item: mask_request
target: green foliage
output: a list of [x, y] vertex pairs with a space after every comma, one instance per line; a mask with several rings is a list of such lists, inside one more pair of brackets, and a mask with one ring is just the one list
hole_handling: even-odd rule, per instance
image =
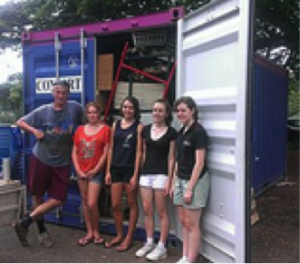
[[300, 97], [299, 82], [293, 75], [289, 80], [289, 89], [288, 108], [288, 115], [291, 116], [297, 115], [299, 116], [300, 109], [299, 104]]
[[298, 80], [299, 78], [299, 0], [256, 0], [256, 23], [255, 50], [263, 50], [266, 57], [278, 63], [278, 64], [286, 66], [286, 68], [292, 69]]
[[[9, 47], [16, 46], [20, 44], [21, 33], [27, 29], [36, 30], [50, 29], [60, 27], [64, 27], [86, 23], [129, 16], [133, 16], [146, 14], [168, 9], [174, 5], [173, 0], [151, 0], [147, 1], [121, 0], [116, 1], [112, 0], [22, 0], [24, 1], [13, 3], [9, 3], [0, 8], [0, 50]], [[177, 2], [181, 5], [184, 5], [187, 11], [193, 10], [211, 1], [209, 0], [182, 0]]]
[[291, 89], [289, 92], [289, 116], [295, 115], [299, 113], [299, 100], [300, 96], [299, 98], [299, 89]]
[[22, 103], [23, 99], [22, 88], [22, 75], [20, 74], [16, 74], [9, 77], [9, 81], [5, 83], [0, 85], [0, 123], [5, 123], [10, 124], [15, 123], [16, 120], [21, 116], [22, 112], [23, 105]]
[[17, 3], [10, 3], [0, 7], [0, 49], [4, 49], [8, 47], [20, 46], [20, 40], [21, 32], [26, 30], [27, 26], [32, 24], [32, 21], [22, 11], [24, 4], [22, 1]]
[[[16, 46], [20, 46], [21, 33], [27, 29], [38, 30], [69, 26], [73, 25], [129, 16], [141, 15], [167, 9], [174, 5], [183, 5], [187, 13], [196, 9], [210, 2], [212, 0], [179, 0], [175, 1], [167, 0], [150, 0], [146, 1], [126, 0], [25, 0], [18, 2], [12, 2], [5, 5], [0, 8], [0, 50], [6, 47]], [[294, 72], [296, 79], [299, 80], [299, 1], [295, 0], [257, 0], [255, 13], [256, 15], [256, 21], [255, 40], [254, 47], [256, 51], [260, 51], [264, 56], [290, 69]], [[299, 94], [299, 90], [291, 88], [290, 95], [290, 112], [293, 113], [299, 110], [298, 102]], [[19, 96], [15, 94], [11, 98], [14, 103]]]

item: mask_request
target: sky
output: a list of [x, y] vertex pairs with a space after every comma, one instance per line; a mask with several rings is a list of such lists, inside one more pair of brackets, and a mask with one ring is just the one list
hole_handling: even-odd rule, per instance
[[[19, 54], [19, 53], [10, 49], [6, 49], [3, 53], [0, 54], [0, 84], [6, 81], [8, 76], [15, 73], [22, 72], [22, 58]], [[0, 7], [8, 2], [14, 2], [11, 0], [0, 0]]]
[[10, 49], [6, 49], [0, 56], [0, 84], [6, 81], [8, 76], [12, 74], [22, 72], [22, 58], [19, 54], [19, 52], [13, 51]]

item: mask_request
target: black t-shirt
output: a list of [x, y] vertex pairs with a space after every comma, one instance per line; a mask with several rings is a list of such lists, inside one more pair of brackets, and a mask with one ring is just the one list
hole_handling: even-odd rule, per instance
[[168, 175], [168, 161], [170, 145], [171, 142], [176, 140], [177, 136], [176, 130], [172, 127], [168, 127], [166, 133], [162, 136], [156, 140], [151, 139], [151, 129], [152, 125], [148, 125], [144, 127], [142, 133], [142, 137], [145, 141], [146, 147], [146, 155], [144, 164], [142, 170], [142, 174], [163, 174]]
[[[177, 174], [179, 178], [187, 180], [191, 178], [192, 173], [196, 160], [196, 150], [201, 149], [207, 149], [208, 145], [208, 137], [206, 132], [202, 125], [196, 122], [184, 133], [184, 128], [181, 129], [178, 136], [176, 144], [177, 150], [177, 158], [178, 170]], [[206, 172], [206, 165], [204, 160], [204, 165], [200, 175], [201, 178]]]

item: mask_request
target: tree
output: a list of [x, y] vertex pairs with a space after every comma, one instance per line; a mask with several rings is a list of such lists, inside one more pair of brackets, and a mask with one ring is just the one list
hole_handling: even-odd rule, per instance
[[[165, 10], [173, 5], [173, 0], [155, 0], [145, 1], [123, 0], [116, 1], [112, 0], [27, 0], [20, 2], [7, 4], [0, 11], [0, 32], [2, 47], [14, 45], [20, 41], [21, 32], [28, 28], [32, 30], [51, 29], [51, 28], [71, 26], [77, 24], [87, 23], [109, 19], [114, 19], [122, 17], [140, 15]], [[178, 2], [185, 2], [186, 7], [190, 10], [209, 2], [211, 0], [194, 1], [188, 0]]]
[[23, 105], [22, 103], [23, 99], [22, 88], [23, 83], [22, 82], [22, 74], [18, 73], [19, 74], [14, 74], [8, 77], [8, 81], [5, 83], [0, 85], [0, 123], [13, 123], [21, 116], [22, 112]]
[[[140, 15], [167, 9], [175, 4], [180, 5], [184, 5], [187, 13], [206, 4], [212, 0], [150, 0], [146, 1], [124, 0], [23, 0], [22, 2], [10, 3], [1, 8], [0, 13], [0, 48], [15, 46], [20, 42], [21, 32], [30, 28], [34, 30], [46, 29], [69, 26], [77, 24], [86, 23], [129, 16]], [[299, 1], [295, 0], [256, 0], [256, 11], [255, 50], [264, 56], [292, 70], [299, 80]]]
[[26, 30], [27, 27], [33, 23], [22, 11], [24, 4], [22, 1], [17, 3], [10, 3], [5, 5], [0, 8], [0, 51], [8, 47], [19, 47], [20, 45], [21, 32]]
[[265, 56], [281, 65], [283, 65], [290, 69], [291, 68], [299, 81], [299, 1], [295, 0], [290, 0], [286, 1], [282, 0], [256, 0], [256, 29], [255, 50], [261, 50]]

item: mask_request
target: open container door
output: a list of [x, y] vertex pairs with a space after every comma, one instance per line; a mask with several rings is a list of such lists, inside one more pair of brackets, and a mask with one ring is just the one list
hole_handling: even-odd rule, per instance
[[[250, 51], [252, 38], [251, 30], [252, 20], [251, 1], [239, 0], [215, 1], [178, 21], [178, 42], [177, 59], [178, 63], [177, 84], [177, 97], [185, 95], [193, 97], [199, 106], [200, 119], [207, 131], [210, 138], [210, 145], [207, 159], [209, 171], [211, 175], [211, 190], [208, 205], [204, 212], [202, 220], [202, 247], [200, 251], [205, 257], [214, 262], [245, 262], [247, 258], [247, 235], [250, 227], [247, 220], [248, 186], [248, 179], [246, 166], [247, 142], [246, 130], [247, 120], [247, 102], [249, 70], [252, 55]], [[181, 238], [180, 230], [177, 226], [177, 236]]]

